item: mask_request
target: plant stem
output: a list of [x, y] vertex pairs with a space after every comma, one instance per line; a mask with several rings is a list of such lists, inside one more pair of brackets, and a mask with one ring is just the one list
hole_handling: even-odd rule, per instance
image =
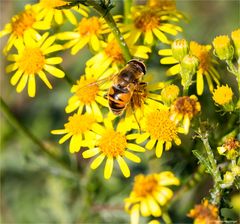
[[120, 31], [117, 26], [109, 9], [104, 8], [93, 0], [88, 0], [87, 3], [88, 4], [94, 8], [105, 20], [111, 29], [112, 32], [118, 43], [120, 48], [121, 48], [122, 53], [125, 60], [128, 61], [131, 59], [131, 55], [127, 45]]
[[72, 172], [70, 173], [74, 172], [59, 158], [58, 158], [52, 153], [48, 149], [39, 139], [24, 126], [20, 123], [20, 122], [11, 111], [7, 104], [4, 101], [0, 96], [0, 106], [1, 110], [5, 116], [9, 121], [15, 128], [23, 133], [36, 145], [48, 156], [54, 161], [58, 163], [62, 167], [66, 170]]
[[235, 75], [237, 80], [239, 93], [240, 95], [240, 70], [235, 67], [231, 60], [226, 60], [226, 62], [228, 66], [230, 72]]
[[214, 155], [208, 141], [207, 135], [200, 135], [200, 137], [204, 145], [205, 151], [206, 149], [207, 157], [211, 165], [212, 171], [212, 176], [214, 181], [214, 185], [213, 189], [211, 193], [212, 201], [213, 204], [218, 205], [219, 205], [221, 197], [221, 191], [220, 182], [222, 181], [219, 169], [217, 165], [216, 161], [214, 157]]
[[131, 19], [129, 17], [130, 13], [131, 15], [131, 11], [132, 1], [134, 0], [125, 0], [124, 3], [124, 20], [125, 24], [129, 24]]

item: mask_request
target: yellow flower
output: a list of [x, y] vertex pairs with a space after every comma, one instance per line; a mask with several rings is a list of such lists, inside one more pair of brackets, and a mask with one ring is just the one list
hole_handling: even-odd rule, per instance
[[153, 45], [154, 41], [154, 35], [160, 42], [168, 44], [171, 42], [165, 34], [169, 34], [175, 36], [180, 32], [183, 32], [181, 27], [169, 22], [170, 21], [174, 21], [178, 22], [182, 15], [173, 10], [171, 12], [163, 11], [159, 8], [152, 7], [146, 6], [134, 6], [131, 8], [132, 16], [131, 14], [133, 23], [129, 27], [129, 33], [128, 31], [129, 36], [128, 38], [130, 42], [136, 43], [142, 34], [144, 39], [144, 44]]
[[138, 163], [142, 160], [140, 158], [128, 150], [139, 152], [144, 152], [145, 150], [144, 148], [135, 144], [129, 142], [127, 133], [126, 134], [127, 124], [124, 125], [126, 128], [123, 128], [118, 125], [116, 129], [114, 129], [112, 121], [108, 118], [104, 120], [104, 126], [97, 124], [93, 124], [92, 130], [97, 134], [97, 139], [95, 143], [95, 147], [90, 149], [83, 152], [83, 158], [89, 158], [93, 157], [97, 155], [97, 156], [92, 162], [90, 167], [93, 169], [97, 169], [106, 157], [106, 162], [104, 170], [104, 178], [109, 179], [112, 175], [114, 160], [117, 160], [120, 169], [125, 177], [130, 177], [130, 170], [124, 158], [124, 157], [134, 162]]
[[[196, 78], [197, 86], [197, 93], [198, 95], [202, 95], [204, 88], [204, 84], [203, 77], [205, 76], [207, 80], [208, 85], [211, 92], [213, 91], [213, 80], [218, 86], [219, 84], [219, 80], [220, 76], [216, 69], [214, 68], [213, 64], [217, 63], [211, 56], [209, 51], [211, 50], [211, 46], [209, 45], [201, 45], [196, 42], [192, 41], [191, 40], [190, 45], [189, 54], [194, 56], [198, 59], [199, 63], [197, 70]], [[181, 71], [181, 66], [179, 61], [173, 57], [173, 54], [172, 49], [166, 49], [162, 50], [159, 50], [159, 55], [166, 56], [160, 60], [161, 65], [162, 64], [173, 64], [173, 66], [167, 70], [167, 75], [171, 76], [174, 75], [179, 74]]]
[[176, 1], [174, 0], [148, 0], [147, 3], [148, 6], [152, 8], [157, 8], [159, 10], [168, 10], [168, 11], [172, 10], [176, 10]]
[[240, 157], [240, 141], [239, 141], [236, 139], [231, 137], [229, 138], [228, 138], [222, 146], [218, 147], [217, 148], [219, 154], [221, 155], [225, 155], [227, 159], [232, 160], [232, 159], [236, 159], [239, 155]]
[[231, 102], [232, 101], [233, 93], [231, 88], [227, 85], [225, 86], [218, 86], [213, 92], [213, 98], [214, 102], [220, 105], [225, 105]]
[[145, 175], [141, 174], [136, 176], [134, 179], [134, 183], [132, 191], [129, 196], [129, 197], [125, 199], [125, 210], [130, 213], [131, 217], [131, 224], [135, 224], [139, 223], [139, 215], [146, 216], [151, 216], [158, 217], [162, 215], [162, 211], [161, 207], [162, 207], [171, 199], [173, 195], [173, 191], [166, 186], [175, 185], [179, 185], [179, 180], [175, 177], [173, 173], [169, 171], [164, 171], [164, 172]]
[[[77, 82], [71, 89], [71, 92], [75, 94], [69, 99], [67, 107], [66, 106], [65, 111], [68, 113], [74, 112], [72, 111], [78, 110], [77, 114], [81, 114], [85, 109], [88, 113], [93, 113], [95, 117], [98, 122], [101, 122], [103, 118], [102, 112], [99, 107], [99, 105], [101, 106], [108, 107], [108, 103], [107, 99], [104, 98], [104, 95], [108, 93], [107, 92], [110, 86], [110, 82], [107, 82], [101, 85], [99, 85], [97, 77], [96, 77], [90, 73], [86, 70], [86, 74], [82, 76], [81, 77]], [[111, 70], [108, 70], [107, 74], [106, 72], [101, 76], [109, 76], [115, 71]]]
[[235, 50], [235, 55], [236, 53], [237, 58], [240, 58], [240, 29], [238, 29], [236, 30], [231, 33], [231, 37], [233, 41]]
[[163, 88], [161, 92], [162, 101], [166, 103], [168, 105], [172, 104], [170, 103], [172, 102], [176, 99], [179, 94], [179, 90], [178, 86], [177, 86], [173, 84], [169, 85], [168, 85]]
[[233, 48], [230, 42], [230, 38], [226, 35], [221, 35], [223, 36], [218, 36], [213, 40], [213, 44], [216, 54], [219, 58], [221, 60], [232, 60], [232, 59], [234, 52]]
[[93, 147], [93, 143], [95, 135], [91, 130], [91, 129], [96, 122], [94, 115], [86, 113], [84, 114], [75, 114], [71, 116], [68, 118], [68, 122], [64, 125], [64, 129], [52, 130], [51, 133], [54, 134], [60, 135], [64, 134], [64, 136], [59, 140], [59, 144], [63, 143], [70, 138], [71, 138], [69, 148], [70, 152], [73, 153], [80, 151], [81, 146], [82, 147]]
[[219, 223], [220, 221], [218, 214], [218, 208], [214, 205], [209, 203], [208, 200], [204, 200], [201, 204], [195, 205], [194, 209], [191, 209], [189, 213], [186, 215], [189, 217], [194, 218], [194, 224], [202, 224], [215, 223]]
[[41, 37], [39, 33], [35, 30], [46, 30], [50, 28], [50, 24], [45, 21], [41, 21], [41, 18], [31, 5], [26, 5], [24, 11], [12, 17], [11, 22], [5, 25], [5, 28], [1, 31], [0, 32], [0, 38], [5, 35], [10, 34], [6, 47], [4, 48], [4, 52], [6, 52], [10, 51], [16, 40], [20, 39], [22, 40], [25, 34], [28, 33], [33, 39], [37, 40]]
[[[72, 48], [71, 50], [71, 54], [75, 55], [78, 51], [82, 49], [87, 43], [94, 51], [98, 51], [100, 47], [100, 42], [103, 38], [102, 35], [110, 32], [110, 30], [104, 19], [100, 17], [93, 16], [89, 18], [82, 18], [80, 22], [76, 25], [76, 29], [72, 32], [63, 32], [58, 34], [58, 39], [63, 40], [68, 40], [70, 41], [63, 45], [66, 48]], [[118, 22], [118, 20], [122, 17], [120, 16], [114, 16], [115, 21]]]
[[86, 17], [88, 16], [88, 8], [85, 6], [81, 4], [70, 9], [60, 9], [62, 10], [56, 9], [56, 7], [60, 7], [66, 5], [67, 1], [61, 0], [39, 0], [39, 3], [33, 5], [38, 11], [39, 16], [49, 23], [51, 23], [53, 19], [54, 19], [57, 24], [61, 24], [65, 21], [63, 19], [65, 15], [67, 19], [73, 24], [77, 24], [77, 20], [74, 14], [71, 10], [71, 9], [76, 12]]
[[18, 93], [22, 91], [28, 82], [28, 94], [31, 98], [35, 96], [36, 88], [35, 77], [37, 76], [46, 84], [48, 88], [52, 89], [52, 86], [49, 81], [44, 71], [44, 70], [54, 76], [58, 78], [63, 78], [65, 74], [59, 69], [53, 66], [62, 62], [62, 57], [53, 57], [47, 58], [47, 54], [61, 50], [63, 46], [55, 44], [54, 45], [55, 37], [53, 36], [48, 37], [48, 33], [45, 33], [37, 42], [27, 35], [24, 36], [24, 40], [15, 41], [15, 47], [17, 48], [18, 54], [10, 54], [7, 59], [14, 62], [14, 63], [7, 66], [6, 70], [8, 73], [17, 70], [12, 77], [10, 81], [13, 86], [17, 85], [16, 89]]
[[[110, 67], [117, 69], [119, 65], [121, 66], [125, 65], [125, 61], [118, 43], [112, 34], [111, 33], [108, 37], [107, 42], [103, 42], [102, 44], [103, 50], [98, 53], [86, 62], [87, 67], [92, 70], [93, 73], [101, 73]], [[137, 58], [147, 59], [148, 57], [148, 53], [152, 52], [151, 51], [149, 47], [141, 45], [140, 46], [136, 46], [132, 44], [127, 42], [131, 55], [132, 55]]]
[[164, 148], [164, 146], [166, 150], [169, 150], [172, 146], [172, 141], [174, 141], [177, 145], [181, 145], [181, 141], [177, 134], [179, 132], [184, 133], [183, 129], [179, 128], [178, 127], [176, 123], [170, 119], [170, 112], [167, 110], [161, 110], [151, 109], [153, 110], [146, 111], [145, 116], [141, 121], [141, 125], [143, 132], [143, 133], [134, 134], [136, 135], [136, 141], [138, 144], [143, 142], [149, 139], [145, 147], [150, 150], [156, 145], [156, 155], [158, 158], [161, 157]]
[[196, 114], [200, 112], [201, 108], [201, 106], [199, 102], [198, 103], [198, 98], [194, 95], [189, 96], [178, 97], [174, 102], [171, 107], [171, 119], [177, 122], [178, 124], [181, 120], [183, 122], [183, 126], [186, 134], [188, 133], [190, 125], [190, 121]]

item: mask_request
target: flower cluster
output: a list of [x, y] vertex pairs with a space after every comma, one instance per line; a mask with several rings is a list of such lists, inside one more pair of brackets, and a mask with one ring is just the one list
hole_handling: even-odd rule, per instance
[[[175, 0], [147, 0], [143, 5], [131, 5], [128, 9], [128, 15], [111, 15], [111, 1], [96, 1], [87, 0], [82, 2], [71, 0], [39, 0], [37, 4], [27, 5], [23, 11], [13, 17], [0, 33], [0, 37], [9, 36], [3, 52], [10, 63], [6, 68], [6, 72], [13, 74], [10, 79], [11, 85], [15, 86], [18, 93], [22, 92], [26, 86], [29, 97], [36, 97], [36, 79], [40, 78], [49, 89], [53, 88], [51, 76], [58, 78], [63, 78], [71, 84], [71, 95], [65, 108], [67, 121], [62, 128], [50, 131], [54, 135], [62, 135], [58, 144], [69, 142], [69, 151], [78, 155], [89, 163], [91, 169], [103, 168], [103, 175], [106, 180], [118, 175], [118, 170], [126, 179], [135, 173], [134, 165], [140, 164], [143, 160], [149, 162], [153, 158], [161, 161], [163, 154], [171, 155], [168, 150], [182, 147], [183, 135], [190, 137], [200, 123], [196, 118], [207, 108], [204, 97], [227, 113], [237, 113], [240, 107], [240, 100], [236, 100], [240, 92], [240, 29], [233, 31], [230, 38], [226, 35], [217, 36], [210, 45], [176, 38], [183, 30], [179, 24], [186, 17], [177, 10]], [[157, 171], [145, 175], [139, 174], [134, 177], [133, 190], [125, 201], [125, 210], [131, 215], [131, 223], [138, 224], [141, 216], [158, 218], [166, 216], [167, 205], [173, 196], [173, 191], [168, 186], [181, 184], [179, 180], [171, 171]], [[240, 146], [235, 125], [232, 131], [233, 137], [218, 143], [218, 153], [227, 159], [227, 168], [220, 174], [215, 159], [205, 159], [197, 153], [200, 162], [207, 166], [208, 171], [214, 168], [219, 177], [213, 179], [219, 181], [215, 186], [225, 189], [231, 187], [240, 175], [239, 160], [239, 150]], [[188, 216], [195, 219], [195, 223], [205, 223], [219, 221], [219, 212], [217, 207], [206, 200], [189, 212]], [[61, 64], [67, 50], [72, 57], [82, 56], [87, 50], [84, 72], [74, 80], [67, 72], [68, 68]], [[231, 84], [221, 82], [220, 74], [217, 68], [221, 60], [227, 64], [226, 70], [232, 73], [236, 78], [239, 92], [236, 94]], [[162, 57], [155, 69], [151, 70], [152, 60], [157, 54]], [[162, 65], [169, 65], [165, 75], [161, 70]], [[205, 81], [208, 85], [209, 91], [205, 89]], [[206, 156], [213, 156], [212, 152], [208, 152]], [[149, 223], [158, 223], [158, 220], [153, 220]], [[58, 52], [64, 52], [62, 58]], [[192, 152], [188, 148], [184, 153]], [[96, 10], [101, 16], [96, 13], [91, 9]], [[237, 119], [233, 117], [232, 124]], [[181, 81], [176, 75], [180, 75]]]

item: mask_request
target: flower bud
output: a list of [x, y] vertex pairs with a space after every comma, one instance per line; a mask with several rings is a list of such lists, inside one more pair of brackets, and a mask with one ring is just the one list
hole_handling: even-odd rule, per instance
[[161, 92], [162, 100], [168, 104], [169, 104], [174, 101], [177, 97], [179, 93], [179, 89], [178, 86], [172, 84], [170, 85], [169, 85], [163, 88]]
[[190, 85], [192, 80], [192, 76], [195, 74], [199, 64], [199, 60], [195, 56], [191, 55], [186, 55], [181, 62], [181, 75], [182, 79], [181, 84], [184, 86], [188, 86]]
[[233, 46], [231, 45], [229, 37], [226, 35], [216, 37], [213, 41], [213, 44], [217, 58], [218, 56], [220, 60], [231, 60], [233, 56], [234, 53]]
[[188, 54], [188, 50], [189, 50], [187, 41], [185, 39], [181, 39], [179, 40], [175, 40], [172, 44], [172, 51], [173, 57], [179, 61], [183, 61], [181, 60]]
[[240, 58], [240, 29], [238, 29], [236, 30], [231, 33], [231, 37], [233, 41], [235, 50], [235, 55], [236, 53], [237, 58]]
[[233, 93], [231, 88], [227, 85], [225, 86], [218, 86], [213, 92], [213, 98], [214, 102], [220, 105], [222, 105], [222, 106], [227, 104], [231, 102], [232, 101]]

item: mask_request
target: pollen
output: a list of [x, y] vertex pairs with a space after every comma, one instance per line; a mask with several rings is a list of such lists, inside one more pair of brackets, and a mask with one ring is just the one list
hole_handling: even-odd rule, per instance
[[134, 23], [136, 28], [142, 30], [144, 32], [146, 32], [155, 28], [159, 27], [160, 23], [160, 18], [158, 14], [157, 14], [155, 10], [151, 9], [143, 11], [139, 12], [136, 12], [136, 15], [132, 16], [134, 17]]
[[133, 190], [136, 195], [136, 196], [141, 197], [146, 197], [147, 195], [151, 195], [153, 192], [157, 190], [158, 184], [158, 180], [157, 180], [155, 175], [153, 174], [146, 176], [145, 176], [141, 174], [135, 177], [134, 182]]
[[74, 115], [69, 117], [68, 122], [64, 126], [66, 130], [74, 135], [80, 134], [85, 132], [89, 130], [91, 130], [90, 129], [92, 125], [95, 121], [94, 117], [92, 115], [86, 114], [83, 115], [79, 114], [74, 114]]
[[113, 59], [113, 61], [122, 64], [120, 63], [124, 63], [124, 59], [120, 48], [116, 40], [114, 40], [109, 42], [105, 49], [105, 52], [107, 56]]
[[102, 152], [108, 157], [112, 157], [123, 156], [125, 152], [127, 145], [127, 141], [125, 136], [120, 133], [113, 130], [107, 130], [102, 136], [99, 143], [99, 147]]
[[233, 93], [231, 88], [226, 85], [227, 86], [223, 86], [219, 87], [218, 85], [217, 89], [214, 90], [213, 95], [213, 99], [217, 104], [222, 105], [228, 104], [232, 99]]
[[22, 13], [21, 14], [14, 17], [12, 23], [12, 29], [14, 34], [18, 37], [22, 37], [24, 32], [28, 29], [31, 28], [35, 21], [36, 21], [33, 12], [31, 10], [27, 10]]
[[97, 81], [94, 79], [90, 79], [86, 80], [82, 79], [79, 81], [77, 81], [77, 86], [78, 84], [79, 88], [76, 92], [76, 94], [81, 102], [85, 104], [88, 104], [94, 101], [95, 101], [95, 97], [96, 97], [99, 90], [99, 86], [95, 83]]
[[62, 0], [50, 0], [52, 1], [46, 0], [41, 0], [41, 4], [42, 4], [44, 8], [50, 9], [54, 9], [55, 7], [59, 7], [67, 4], [66, 3], [66, 2]]
[[196, 42], [192, 41], [190, 43], [190, 51], [194, 56], [198, 58], [199, 62], [199, 68], [203, 70], [203, 72], [208, 70], [209, 69], [211, 64], [210, 59], [210, 55], [209, 53], [210, 47], [208, 46], [201, 45]]
[[190, 119], [200, 111], [201, 107], [200, 108], [200, 103], [198, 102], [196, 97], [182, 96], [184, 97], [179, 97], [174, 103], [173, 108], [174, 112], [178, 113], [179, 114], [187, 115]]
[[19, 69], [23, 71], [28, 74], [35, 74], [42, 70], [44, 65], [45, 65], [45, 58], [42, 52], [39, 48], [25, 48], [18, 62], [19, 66]]
[[147, 116], [146, 127], [147, 130], [153, 138], [159, 140], [163, 141], [167, 141], [171, 142], [173, 140], [177, 138], [177, 128], [175, 123], [171, 120], [170, 119], [170, 115], [168, 111], [156, 111], [152, 112]]
[[78, 32], [79, 32], [81, 36], [85, 36], [94, 34], [98, 34], [99, 30], [100, 32], [101, 25], [98, 18], [94, 16], [95, 17], [88, 18], [90, 19], [84, 18], [80, 21], [80, 22], [78, 26]]

